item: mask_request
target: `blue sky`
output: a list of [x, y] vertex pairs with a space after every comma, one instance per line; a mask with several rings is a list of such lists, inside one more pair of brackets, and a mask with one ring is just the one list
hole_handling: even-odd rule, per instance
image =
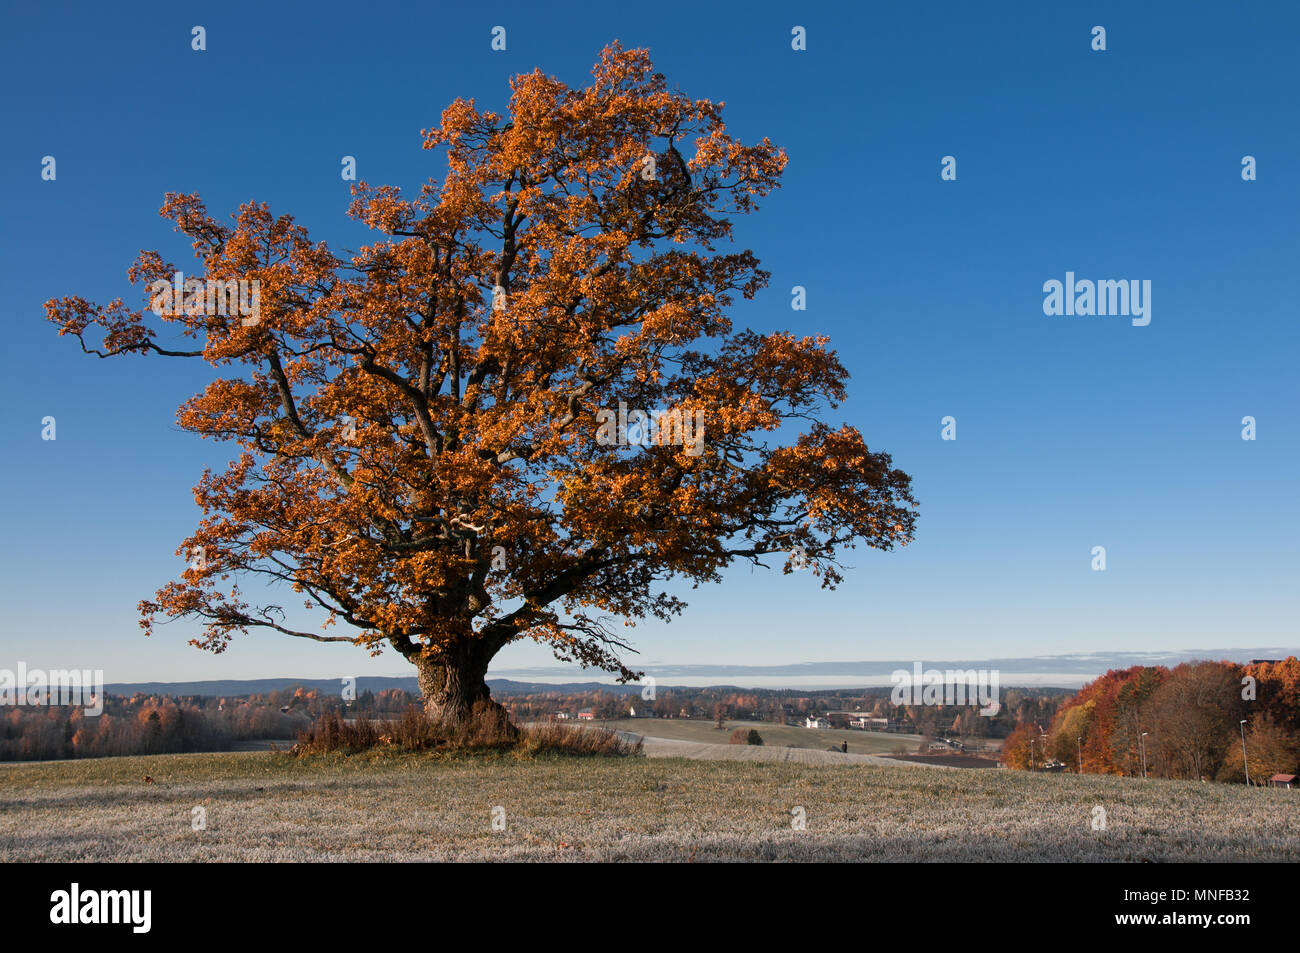
[[[791, 156], [782, 188], [737, 230], [773, 275], [770, 289], [734, 310], [737, 325], [829, 334], [851, 374], [850, 399], [829, 419], [851, 423], [913, 476], [920, 510], [916, 543], [891, 555], [857, 550], [841, 590], [825, 594], [810, 575], [735, 569], [721, 586], [694, 592], [681, 620], [634, 630], [640, 665], [766, 665], [869, 658], [934, 660], [1209, 647], [1297, 646], [1300, 552], [1297, 254], [1300, 249], [1300, 6], [1277, 3], [1036, 3], [859, 5], [570, 4], [561, 23], [541, 5], [283, 4], [29, 5], [8, 10], [0, 47], [5, 106], [0, 250], [5, 282], [0, 551], [0, 663], [103, 668], [109, 681], [411, 673], [398, 658], [255, 632], [217, 658], [187, 646], [185, 622], [142, 637], [134, 607], [183, 568], [174, 551], [198, 518], [190, 489], [204, 466], [228, 455], [175, 427], [175, 408], [204, 385], [189, 361], [87, 358], [43, 320], [41, 302], [55, 295], [134, 299], [124, 271], [142, 247], [188, 263], [188, 243], [156, 215], [165, 191], [197, 191], [221, 217], [249, 199], [265, 200], [341, 251], [369, 239], [346, 213], [340, 156], [355, 155], [361, 179], [413, 189], [436, 171], [418, 136], [456, 96], [504, 106], [509, 75], [537, 68], [580, 86], [606, 42], [649, 47], [657, 67], [690, 95], [726, 101], [729, 130], [747, 140], [768, 136]], [[1069, 271], [1081, 278], [1151, 280], [1151, 324], [1134, 328], [1126, 318], [1045, 316], [1042, 284]], [[504, 650], [492, 673], [549, 664], [550, 653], [529, 643]], [[807, 288], [807, 311], [790, 310], [791, 286]], [[207, 29], [207, 51], [190, 50], [191, 26]], [[1258, 181], [1241, 180], [1242, 156], [1256, 156]], [[1106, 546], [1107, 571], [1091, 571], [1091, 548]], [[957, 158], [957, 181], [939, 179], [944, 155]], [[57, 417], [57, 441], [41, 441], [43, 416]], [[1092, 26], [1107, 28], [1107, 51], [1091, 50]], [[807, 28], [807, 50], [790, 49], [792, 26]], [[939, 439], [944, 415], [957, 418], [957, 440]], [[1257, 418], [1258, 440], [1240, 439], [1244, 415]], [[495, 25], [507, 27], [507, 51], [490, 50]], [[57, 180], [40, 179], [44, 155], [57, 158]]]

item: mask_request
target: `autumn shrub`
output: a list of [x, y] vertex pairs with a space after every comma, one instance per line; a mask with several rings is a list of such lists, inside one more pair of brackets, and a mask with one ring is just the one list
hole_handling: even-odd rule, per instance
[[396, 721], [371, 721], [363, 716], [349, 723], [335, 713], [326, 713], [299, 735], [292, 752], [299, 755], [338, 753], [349, 754], [372, 750], [414, 751], [466, 751], [501, 750], [527, 756], [543, 753], [625, 756], [641, 753], [641, 742], [626, 742], [615, 732], [602, 729], [566, 726], [550, 723], [519, 728], [511, 724], [504, 710], [486, 701], [475, 704], [470, 718], [458, 724], [447, 725], [430, 718], [417, 706], [411, 706]]
[[292, 750], [302, 754], [320, 754], [338, 751], [349, 752], [369, 749], [379, 744], [381, 735], [375, 724], [363, 716], [351, 722], [346, 721], [335, 712], [326, 712], [297, 735], [297, 743]]
[[626, 741], [615, 731], [602, 728], [583, 728], [552, 723], [526, 726], [523, 730], [515, 751], [527, 755], [551, 753], [624, 757], [640, 755], [644, 751], [641, 739], [632, 742]]

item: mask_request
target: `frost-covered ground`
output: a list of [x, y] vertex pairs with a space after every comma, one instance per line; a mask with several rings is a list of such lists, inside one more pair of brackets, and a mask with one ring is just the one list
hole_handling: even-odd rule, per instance
[[716, 761], [669, 758], [546, 758], [523, 762], [510, 756], [293, 759], [271, 752], [0, 765], [0, 860], [689, 860], [921, 860], [949, 862], [991, 860], [1300, 860], [1299, 792], [1182, 782], [947, 769], [903, 764]]

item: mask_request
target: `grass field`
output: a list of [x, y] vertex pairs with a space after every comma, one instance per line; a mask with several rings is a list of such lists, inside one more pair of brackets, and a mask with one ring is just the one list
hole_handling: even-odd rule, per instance
[[[1296, 792], [1180, 782], [895, 766], [552, 757], [523, 762], [511, 756], [390, 756], [296, 759], [272, 753], [238, 753], [0, 765], [0, 861], [537, 860], [916, 860], [954, 862], [986, 860], [1300, 860], [1300, 804]], [[806, 812], [806, 830], [792, 830], [792, 808]], [[206, 810], [206, 830], [192, 830], [195, 806]], [[504, 808], [505, 831], [492, 831], [492, 810]], [[1105, 810], [1106, 830], [1091, 829], [1098, 806]]]

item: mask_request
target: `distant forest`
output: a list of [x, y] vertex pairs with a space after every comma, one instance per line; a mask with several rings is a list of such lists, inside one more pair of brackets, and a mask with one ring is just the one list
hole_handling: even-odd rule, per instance
[[338, 706], [338, 700], [322, 699], [316, 692], [295, 689], [235, 699], [136, 694], [127, 698], [106, 693], [102, 715], [86, 715], [81, 707], [12, 707], [0, 721], [0, 762], [229, 750], [237, 741], [293, 738], [321, 713]]

